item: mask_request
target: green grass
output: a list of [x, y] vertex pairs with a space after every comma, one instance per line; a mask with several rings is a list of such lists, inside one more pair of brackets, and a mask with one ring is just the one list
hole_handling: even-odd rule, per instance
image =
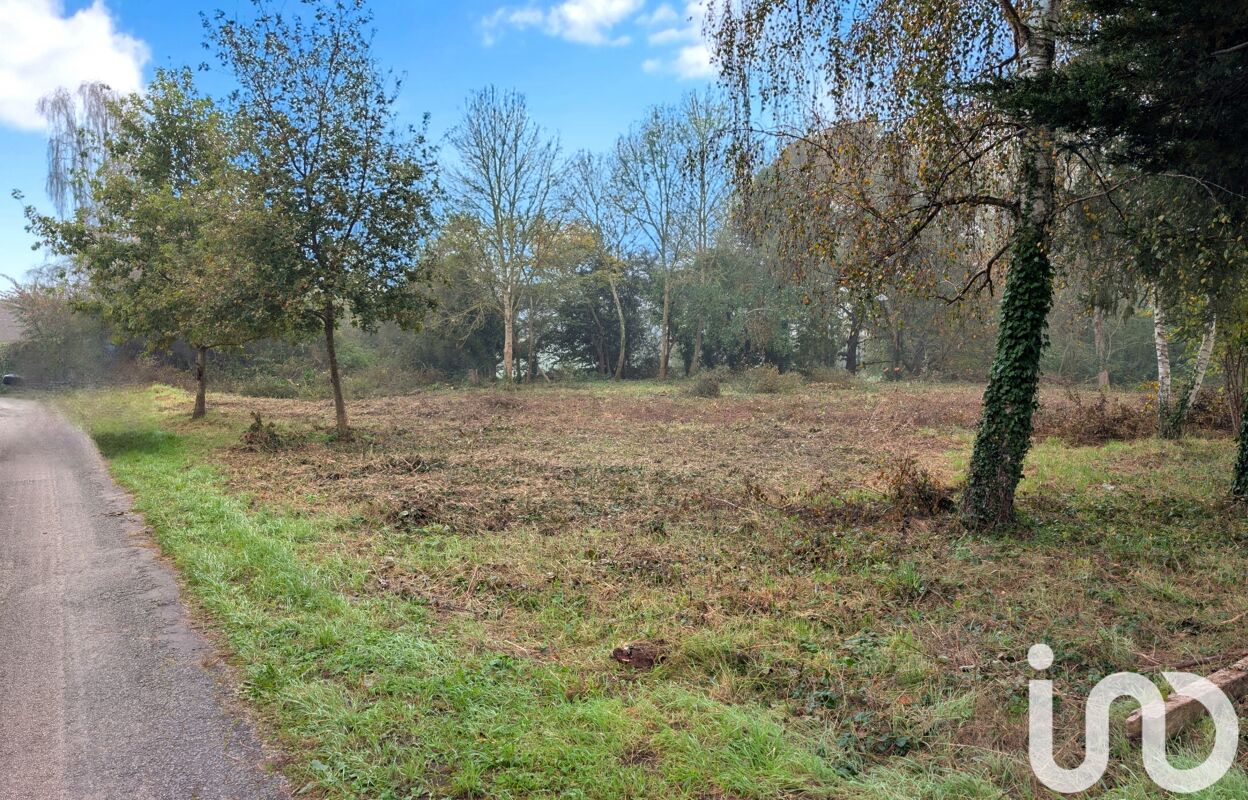
[[[367, 514], [316, 510], [342, 507], [309, 490], [304, 503], [273, 504], [230, 490], [215, 462], [239, 437], [245, 419], [213, 412], [202, 425], [184, 423], [184, 393], [159, 387], [74, 396], [65, 403], [91, 434], [182, 577], [187, 596], [237, 667], [238, 687], [289, 757], [284, 768], [297, 792], [335, 798], [877, 798], [883, 800], [1039, 797], [1015, 735], [1025, 714], [1023, 672], [1000, 659], [1042, 639], [1055, 647], [1062, 668], [1055, 675], [1075, 692], [1106, 672], [1130, 667], [1168, 631], [1186, 630], [1178, 650], [1230, 648], [1236, 632], [1216, 627], [1243, 601], [1245, 525], [1222, 506], [1216, 477], [1230, 468], [1225, 441], [1113, 443], [1101, 448], [1067, 448], [1052, 440], [1036, 447], [1020, 495], [1028, 525], [1017, 537], [971, 538], [944, 527], [900, 535], [885, 527], [818, 532], [770, 510], [736, 527], [699, 531], [700, 520], [653, 534], [647, 547], [693, 549], [706, 557], [673, 573], [609, 573], [627, 584], [627, 599], [604, 605], [591, 582], [600, 574], [574, 562], [601, 547], [607, 531], [459, 533], [437, 524], [409, 530], [378, 529]], [[420, 593], [376, 590], [388, 566], [407, 576], [447, 577], [462, 597], [481, 597], [472, 613], [444, 614]], [[668, 662], [650, 672], [631, 674], [603, 656], [625, 634], [680, 637]], [[1128, 746], [1118, 743], [1125, 762], [1106, 782], [1116, 800], [1155, 798]], [[1238, 771], [1203, 796], [1208, 800], [1240, 797], [1248, 779]], [[654, 386], [586, 388], [586, 394], [652, 399]], [[499, 563], [524, 568], [522, 582], [476, 580]], [[711, 622], [677, 622], [710, 600], [719, 604]], [[316, 448], [330, 447], [323, 430], [303, 433]], [[1208, 732], [1199, 730], [1180, 745], [1197, 751]]]
[[319, 558], [318, 549], [344, 524], [340, 519], [272, 513], [223, 492], [212, 469], [199, 463], [208, 448], [223, 443], [221, 434], [192, 439], [164, 431], [151, 403], [170, 396], [165, 390], [150, 393], [111, 393], [106, 404], [87, 396], [75, 401], [119, 482], [131, 492], [161, 547], [176, 563], [193, 602], [222, 634], [240, 670], [242, 694], [256, 703], [296, 759], [288, 768], [295, 787], [312, 787], [332, 797], [398, 798], [431, 795], [461, 797], [693, 797], [716, 791], [761, 799], [814, 790], [834, 777], [830, 764], [816, 753], [818, 741], [786, 732], [765, 710], [728, 707], [675, 687], [650, 693], [630, 686], [590, 685], [568, 670], [494, 653], [468, 651], [452, 634], [434, 629], [426, 608], [417, 603], [358, 596], [370, 565], [360, 560]]

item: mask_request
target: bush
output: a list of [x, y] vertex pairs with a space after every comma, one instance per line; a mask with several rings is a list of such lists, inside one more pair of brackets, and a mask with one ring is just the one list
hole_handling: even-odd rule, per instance
[[1056, 436], [1068, 444], [1076, 446], [1099, 445], [1109, 441], [1137, 439], [1151, 435], [1156, 430], [1156, 412], [1146, 403], [1134, 406], [1118, 400], [1112, 400], [1104, 394], [1098, 394], [1096, 400], [1086, 404], [1078, 393], [1067, 390], [1066, 402], [1058, 406], [1044, 406], [1036, 416], [1035, 431], [1037, 436]]
[[1188, 427], [1203, 430], [1236, 432], [1224, 388], [1220, 387], [1216, 389], [1203, 388], [1188, 411]]
[[773, 365], [768, 364], [748, 369], [740, 373], [737, 378], [736, 383], [739, 389], [744, 392], [758, 394], [782, 394], [792, 392], [802, 388], [802, 378], [799, 373], [792, 372], [782, 373]]
[[881, 473], [890, 505], [896, 510], [907, 516], [930, 517], [942, 512], [952, 511], [955, 507], [950, 491], [938, 484], [932, 475], [912, 456], [904, 456], [885, 466]]
[[376, 365], [364, 369], [357, 373], [344, 377], [344, 390], [351, 396], [357, 397], [378, 396], [389, 396], [409, 394], [424, 388], [449, 383], [448, 377], [441, 370], [422, 368], [400, 369], [384, 365]]
[[696, 375], [687, 386], [687, 393], [695, 397], [712, 398], [720, 396], [723, 377], [718, 371], [703, 371]]
[[278, 431], [273, 422], [264, 422], [259, 412], [252, 412], [253, 422], [242, 436], [241, 445], [245, 450], [271, 452], [282, 448], [285, 443], [285, 438]]

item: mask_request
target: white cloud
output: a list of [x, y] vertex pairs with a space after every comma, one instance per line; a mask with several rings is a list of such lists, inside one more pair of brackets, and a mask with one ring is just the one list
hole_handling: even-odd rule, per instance
[[[676, 46], [666, 57], [652, 57], [643, 62], [642, 67], [645, 72], [655, 74], [671, 74], [685, 80], [707, 79], [714, 76], [715, 70], [711, 58], [711, 50], [703, 35], [703, 25], [705, 17], [705, 0], [692, 0], [684, 7], [683, 24], [669, 24], [675, 21], [676, 13], [670, 6], [662, 5], [649, 16], [650, 20], [661, 16], [661, 23], [668, 26], [649, 34], [647, 40], [652, 47], [661, 48]], [[665, 8], [669, 14], [660, 14]]]
[[586, 45], [624, 45], [630, 41], [628, 36], [613, 36], [613, 29], [644, 6], [645, 0], [566, 0], [561, 3], [547, 7], [529, 6], [521, 8], [503, 7], [481, 20], [482, 37], [487, 46], [496, 42], [500, 27], [523, 29], [533, 27], [538, 28], [548, 35]]
[[696, 44], [682, 47], [671, 65], [672, 70], [680, 77], [687, 80], [708, 78], [713, 77], [716, 73], [711, 57], [711, 53], [707, 44], [701, 42]]
[[698, 33], [688, 27], [674, 28], [663, 29], [649, 35], [646, 40], [652, 45], [660, 46], [687, 41], [698, 38]]
[[642, 25], [648, 27], [656, 27], [660, 25], [677, 22], [679, 20], [679, 16], [673, 7], [666, 3], [662, 3], [653, 11], [649, 13], [637, 16], [637, 22]]
[[0, 0], [0, 95], [0, 124], [31, 130], [40, 130], [45, 125], [36, 110], [37, 99], [62, 86], [72, 89], [87, 81], [104, 82], [117, 91], [127, 93], [139, 90], [143, 83], [142, 69], [150, 57], [150, 51], [144, 42], [117, 30], [112, 16], [102, 0], [96, 0], [89, 6], [66, 17], [61, 0]]

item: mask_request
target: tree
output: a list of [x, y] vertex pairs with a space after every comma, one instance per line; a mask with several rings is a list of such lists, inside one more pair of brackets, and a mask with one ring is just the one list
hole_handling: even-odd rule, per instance
[[[1052, 222], [1059, 207], [1055, 194], [1056, 159], [1052, 126], [1018, 119], [969, 89], [981, 80], [1012, 72], [1033, 76], [1049, 72], [1056, 62], [1061, 0], [1038, 0], [1023, 7], [1010, 1], [914, 3], [897, 0], [812, 4], [796, 0], [721, 0], [707, 15], [725, 85], [735, 98], [738, 157], [746, 177], [761, 153], [755, 120], [769, 113], [773, 131], [786, 141], [806, 141], [840, 123], [869, 126], [874, 135], [856, 137], [872, 147], [872, 168], [892, 177], [886, 192], [869, 185], [832, 185], [843, 199], [869, 209], [876, 225], [877, 262], [887, 272], [912, 249], [929, 227], [952, 213], [955, 221], [940, 223], [970, 239], [1006, 216], [1010, 233], [1007, 245], [993, 252], [967, 282], [967, 289], [992, 284], [994, 267], [1008, 255], [997, 345], [963, 499], [963, 520], [970, 528], [991, 528], [1012, 520], [1014, 494], [1030, 442], [1046, 319], [1052, 298], [1052, 268], [1047, 253]], [[851, 136], [830, 140], [829, 162], [864, 161]]]
[[103, 143], [103, 157], [89, 176], [75, 178], [92, 199], [90, 207], [79, 206], [70, 220], [45, 217], [28, 208], [32, 229], [58, 253], [73, 256], [73, 268], [86, 279], [88, 293], [82, 304], [97, 307], [121, 334], [143, 339], [149, 348], [166, 348], [182, 338], [196, 351], [197, 392], [192, 419], [203, 417], [206, 410], [206, 369], [209, 349], [235, 346], [286, 331], [290, 319], [273, 277], [291, 249], [280, 218], [265, 206], [235, 162], [235, 138], [226, 120], [209, 99], [196, 95], [189, 69], [178, 72], [159, 70], [144, 94], [118, 100], [110, 110], [113, 128]]
[[594, 269], [581, 278], [590, 290], [595, 283], [604, 283], [610, 292], [618, 328], [618, 349], [613, 375], [615, 380], [622, 379], [627, 358], [628, 342], [628, 321], [620, 293], [620, 285], [626, 266], [623, 253], [628, 233], [627, 220], [623, 212], [622, 190], [616, 181], [618, 168], [614, 155], [601, 156], [582, 151], [575, 156], [569, 166], [565, 200], [573, 213], [588, 230], [594, 241]]
[[476, 221], [462, 226], [461, 233], [473, 237], [472, 248], [482, 262], [477, 276], [486, 298], [496, 307], [504, 326], [503, 377], [510, 382], [514, 377], [515, 323], [526, 294], [538, 277], [537, 251], [544, 227], [551, 223], [559, 146], [557, 140], [549, 136], [530, 118], [524, 96], [515, 92], [503, 92], [490, 87], [471, 95], [462, 121], [448, 138], [459, 154], [459, 163], [452, 173], [452, 194], [458, 214]]
[[651, 110], [642, 122], [617, 141], [615, 181], [620, 188], [619, 197], [624, 213], [652, 256], [661, 288], [661, 317], [659, 329], [659, 380], [668, 379], [673, 334], [673, 300], [676, 277], [681, 261], [687, 254], [689, 237], [688, 196], [684, 173], [685, 157], [681, 114], [673, 109], [656, 107]]
[[429, 303], [421, 288], [429, 282], [427, 263], [420, 258], [421, 246], [433, 226], [434, 164], [422, 129], [397, 125], [395, 106], [401, 82], [382, 72], [371, 51], [371, 15], [363, 0], [303, 0], [307, 13], [287, 17], [260, 0], [253, 0], [257, 15], [248, 22], [219, 12], [205, 21], [208, 37], [237, 81], [237, 112], [245, 123], [244, 160], [265, 188], [267, 202], [287, 218], [297, 256], [277, 282], [289, 300], [323, 329], [339, 435], [349, 431], [335, 342], [336, 327], [346, 317], [366, 330], [388, 320], [414, 325]]
[[109, 343], [111, 331], [98, 314], [90, 313], [80, 302], [86, 289], [83, 283], [65, 274], [63, 265], [51, 263], [28, 273], [22, 281], [13, 280], [11, 288], [0, 293], [0, 302], [20, 324], [21, 340], [0, 347], [0, 372], [16, 371], [33, 384], [52, 385], [60, 384], [85, 385], [104, 379], [111, 364]]
[[[1214, 0], [1082, 0], [1076, 57], [1048, 73], [1022, 75], [996, 83], [995, 100], [1035, 123], [1060, 129], [1067, 138], [1103, 148], [1114, 162], [1152, 176], [1191, 183], [1202, 197], [1202, 223], [1176, 230], [1164, 214], [1154, 217], [1162, 240], [1221, 254], [1214, 259], [1197, 256], [1208, 299], [1225, 310], [1207, 317], [1237, 326], [1224, 312], [1234, 306], [1244, 267], [1244, 227], [1248, 217], [1248, 159], [1242, 144], [1248, 135], [1248, 15], [1242, 5]], [[1248, 496], [1248, 449], [1248, 432], [1242, 426], [1234, 486], [1237, 496]], [[1231, 290], [1208, 292], [1210, 280]], [[1165, 294], [1170, 288], [1168, 279], [1154, 284]]]
[[91, 198], [89, 181], [101, 164], [103, 148], [115, 123], [115, 104], [119, 98], [107, 85], [97, 82], [82, 83], [72, 94], [66, 87], [60, 87], [38, 101], [37, 111], [46, 121], [48, 128], [47, 158], [48, 166], [46, 189], [58, 216], [65, 218], [90, 205]]
[[[703, 94], [692, 92], [686, 95], [681, 104], [685, 178], [687, 182], [691, 254], [697, 268], [696, 279], [699, 287], [705, 287], [708, 280], [707, 267], [717, 262], [707, 256], [714, 244], [714, 239], [723, 215], [729, 187], [729, 176], [723, 156], [723, 143], [727, 127], [727, 112], [709, 90]], [[691, 357], [687, 363], [688, 372], [697, 372], [701, 366], [703, 338], [706, 320], [700, 314], [696, 318]]]

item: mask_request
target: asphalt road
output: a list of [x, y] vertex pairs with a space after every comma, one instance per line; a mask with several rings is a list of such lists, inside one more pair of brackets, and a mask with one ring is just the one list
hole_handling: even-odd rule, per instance
[[229, 709], [229, 699], [208, 643], [190, 628], [171, 569], [159, 560], [88, 438], [54, 413], [33, 402], [0, 397], [0, 800], [161, 800], [286, 798], [284, 783], [263, 767], [264, 756], [251, 725]]

